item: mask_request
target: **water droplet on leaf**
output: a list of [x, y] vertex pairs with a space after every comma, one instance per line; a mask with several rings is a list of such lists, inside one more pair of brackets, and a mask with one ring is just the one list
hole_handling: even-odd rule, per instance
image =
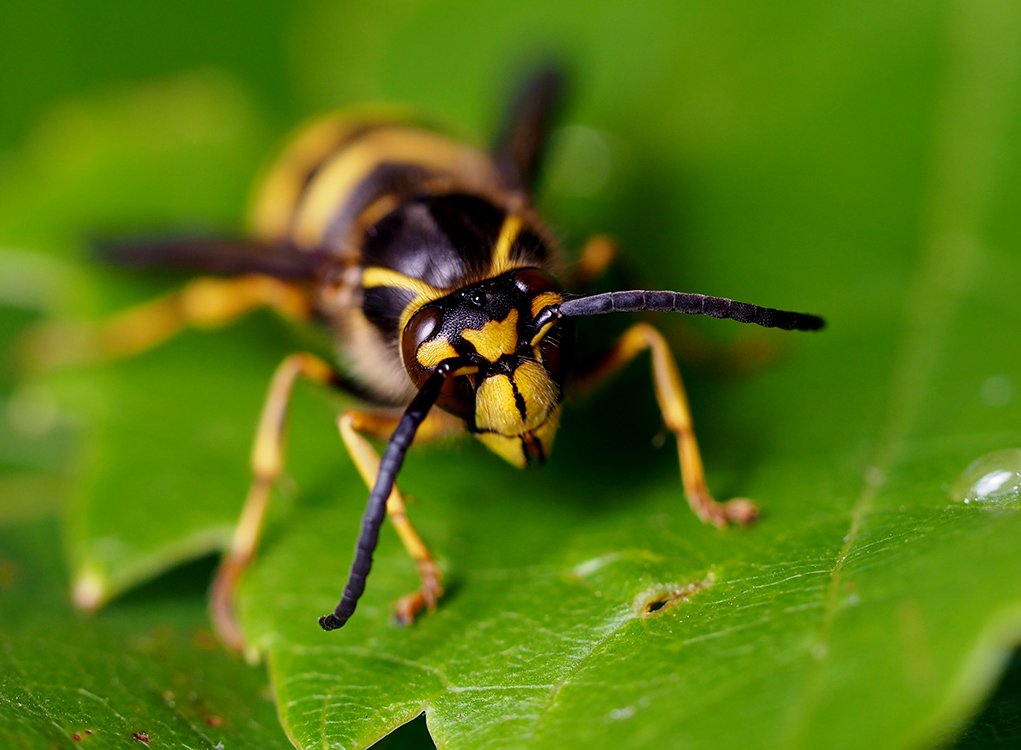
[[1021, 449], [1008, 449], [994, 452], [980, 458], [970, 464], [964, 471], [954, 485], [952, 493], [955, 499], [961, 500], [966, 504], [1000, 504], [1021, 499]]

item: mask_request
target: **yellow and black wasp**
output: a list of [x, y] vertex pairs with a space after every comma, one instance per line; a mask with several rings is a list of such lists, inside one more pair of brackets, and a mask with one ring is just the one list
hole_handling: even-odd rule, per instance
[[[308, 352], [289, 355], [274, 373], [251, 455], [253, 479], [233, 541], [214, 583], [211, 606], [215, 625], [227, 644], [241, 646], [231, 602], [237, 581], [255, 552], [272, 485], [281, 473], [285, 413], [294, 383], [300, 377], [352, 392], [373, 406], [346, 410], [338, 419], [340, 435], [370, 491], [352, 568], [339, 605], [318, 621], [324, 630], [339, 628], [350, 618], [364, 589], [384, 516], [388, 516], [421, 574], [421, 588], [397, 602], [397, 618], [408, 622], [424, 607], [432, 608], [442, 592], [440, 569], [409, 520], [394, 481], [412, 441], [468, 432], [516, 467], [541, 465], [550, 455], [567, 386], [601, 380], [644, 351], [651, 353], [655, 393], [666, 424], [676, 437], [685, 494], [697, 516], [716, 525], [751, 522], [757, 512], [750, 500], [715, 501], [708, 490], [680, 375], [663, 336], [645, 321], [634, 324], [596, 364], [580, 370], [572, 359], [573, 318], [616, 312], [654, 311], [704, 315], [786, 329], [815, 330], [824, 326], [820, 317], [756, 306], [723, 298], [668, 291], [622, 291], [577, 297], [566, 292], [550, 271], [557, 262], [557, 246], [533, 207], [531, 194], [562, 87], [558, 73], [548, 69], [529, 79], [509, 108], [501, 134], [487, 152], [411, 123], [390, 118], [329, 117], [308, 127], [288, 145], [264, 179], [256, 197], [249, 239], [173, 238], [108, 246], [105, 254], [123, 265], [189, 267], [208, 273], [171, 296], [131, 309], [97, 327], [91, 345], [104, 356], [123, 356], [157, 344], [185, 326], [219, 324], [263, 305], [293, 319], [320, 321], [334, 334], [342, 369]], [[608, 258], [605, 241], [595, 240], [580, 253], [583, 272], [592, 272]], [[381, 458], [368, 440], [387, 441]]]

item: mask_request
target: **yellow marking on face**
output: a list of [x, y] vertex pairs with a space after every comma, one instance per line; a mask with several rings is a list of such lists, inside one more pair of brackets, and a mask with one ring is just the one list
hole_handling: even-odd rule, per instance
[[523, 468], [527, 466], [528, 462], [525, 452], [525, 444], [529, 442], [541, 444], [544, 458], [550, 457], [555, 437], [559, 426], [560, 407], [557, 407], [549, 416], [547, 420], [535, 430], [527, 433], [524, 438], [520, 435], [508, 436], [495, 433], [477, 433], [475, 437], [490, 450], [516, 467]]
[[337, 208], [380, 163], [404, 164], [447, 173], [455, 173], [472, 183], [487, 184], [495, 177], [493, 164], [489, 156], [483, 152], [430, 132], [410, 127], [394, 126], [366, 134], [348, 149], [344, 149], [323, 163], [296, 212], [293, 237], [298, 246], [318, 247]]
[[563, 300], [562, 295], [556, 292], [550, 291], [539, 293], [533, 298], [531, 304], [531, 314], [533, 318], [537, 317], [541, 311], [547, 307], [560, 304]]
[[525, 468], [527, 465], [520, 437], [515, 436], [509, 437], [493, 433], [477, 433], [475, 437], [491, 451], [518, 468]]
[[[512, 372], [513, 381], [505, 374], [491, 376], [482, 381], [476, 392], [476, 425], [478, 429], [497, 433], [504, 436], [518, 436], [540, 428], [555, 411], [558, 405], [558, 390], [547, 372], [538, 364], [525, 361]], [[515, 393], [515, 387], [525, 407], [525, 414], [523, 419]]]
[[558, 389], [546, 370], [539, 364], [526, 361], [519, 365], [514, 371], [513, 376], [515, 385], [526, 406], [526, 417], [524, 426], [526, 430], [534, 430], [545, 421], [557, 403], [558, 395]]
[[521, 438], [515, 437], [507, 437], [493, 433], [478, 433], [475, 437], [491, 451], [518, 468], [525, 468], [527, 464], [522, 448]]
[[436, 366], [444, 360], [458, 357], [457, 352], [447, 339], [441, 336], [423, 343], [418, 348], [416, 355], [419, 364], [428, 369]]
[[491, 362], [495, 362], [503, 355], [513, 354], [516, 350], [518, 342], [517, 328], [518, 316], [517, 310], [512, 308], [505, 319], [501, 321], [489, 321], [480, 329], [467, 329], [462, 332], [462, 337], [471, 343], [482, 357]]
[[507, 375], [501, 374], [492, 376], [483, 380], [476, 392], [476, 425], [478, 429], [490, 431], [504, 435], [517, 435], [525, 430], [525, 424], [518, 409], [512, 384]]
[[[542, 292], [534, 297], [531, 304], [531, 313], [533, 318], [537, 317], [542, 310], [552, 305], [560, 304], [563, 300], [562, 295], [556, 292]], [[533, 355], [537, 361], [542, 361], [542, 356], [541, 349], [539, 345], [542, 340], [552, 328], [556, 321], [551, 320], [539, 329], [530, 341], [530, 345], [533, 350]]]
[[550, 321], [541, 328], [535, 335], [530, 342], [536, 359], [541, 361], [541, 351], [539, 344], [553, 326], [556, 321]]
[[490, 275], [495, 276], [513, 267], [510, 263], [510, 252], [522, 226], [521, 216], [511, 213], [506, 216], [494, 247], [490, 270]]

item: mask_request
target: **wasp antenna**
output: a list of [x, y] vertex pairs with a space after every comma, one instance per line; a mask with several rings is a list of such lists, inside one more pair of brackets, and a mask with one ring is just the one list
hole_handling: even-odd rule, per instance
[[604, 293], [566, 300], [557, 307], [546, 308], [537, 316], [544, 320], [561, 317], [577, 317], [622, 312], [652, 311], [657, 312], [673, 312], [694, 315], [703, 315], [787, 330], [818, 330], [824, 327], [825, 321], [819, 316], [764, 307], [720, 297], [670, 291], [629, 290]]
[[379, 532], [386, 513], [386, 504], [408, 449], [419, 427], [436, 401], [446, 378], [460, 371], [466, 363], [455, 358], [441, 362], [407, 407], [389, 441], [380, 462], [379, 470], [364, 513], [354, 559], [342, 597], [333, 612], [319, 618], [319, 623], [323, 630], [329, 631], [342, 627], [354, 613], [358, 602], [364, 591], [367, 577], [371, 569], [373, 554], [378, 542]]

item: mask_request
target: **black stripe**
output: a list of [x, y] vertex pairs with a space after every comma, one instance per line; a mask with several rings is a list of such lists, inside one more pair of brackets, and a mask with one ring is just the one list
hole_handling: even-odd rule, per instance
[[493, 250], [506, 217], [506, 212], [484, 199], [473, 195], [455, 193], [428, 198], [429, 211], [439, 232], [445, 236], [447, 246], [456, 253], [460, 270], [457, 279], [443, 278], [438, 285], [447, 286], [460, 285], [465, 281], [473, 281], [482, 279], [490, 268]]
[[512, 388], [512, 390], [517, 408], [520, 414], [523, 423], [527, 423], [527, 410], [525, 401], [519, 390], [513, 377], [513, 372], [507, 376]]
[[[361, 263], [365, 267], [376, 266], [391, 269], [440, 289], [459, 288], [485, 275], [491, 262], [492, 250], [506, 214], [484, 199], [464, 194], [448, 194], [410, 199], [368, 229], [363, 239]], [[366, 290], [363, 308], [367, 318], [388, 338], [395, 337], [404, 306], [415, 297], [407, 291], [379, 288]]]

